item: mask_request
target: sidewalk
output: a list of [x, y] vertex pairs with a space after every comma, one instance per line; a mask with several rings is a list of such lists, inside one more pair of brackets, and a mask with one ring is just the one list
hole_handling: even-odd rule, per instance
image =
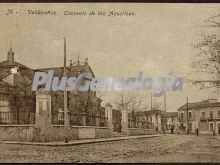
[[29, 145], [46, 146], [69, 146], [85, 144], [94, 143], [107, 142], [114, 141], [127, 140], [132, 139], [149, 138], [155, 137], [164, 136], [163, 134], [158, 134], [154, 135], [146, 135], [134, 136], [116, 137], [108, 138], [92, 139], [78, 140], [70, 141], [67, 143], [66, 143], [63, 141], [45, 142], [26, 142], [8, 141], [0, 141], [1, 144], [12, 144]]

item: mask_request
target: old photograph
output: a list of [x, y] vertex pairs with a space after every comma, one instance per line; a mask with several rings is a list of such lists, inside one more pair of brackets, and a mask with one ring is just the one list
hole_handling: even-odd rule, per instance
[[203, 162], [220, 163], [220, 4], [158, 3], [0, 3], [0, 163], [164, 163]]

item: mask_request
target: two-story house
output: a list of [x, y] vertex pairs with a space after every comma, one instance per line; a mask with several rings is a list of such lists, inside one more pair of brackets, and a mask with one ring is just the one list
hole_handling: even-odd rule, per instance
[[[180, 123], [179, 130], [186, 131], [188, 125], [188, 128], [190, 133], [195, 133], [196, 129], [197, 128], [198, 128], [200, 133], [213, 133], [214, 130], [217, 134], [220, 134], [220, 101], [219, 101], [216, 99], [209, 99], [200, 102], [188, 103], [188, 117], [187, 114], [187, 104], [186, 104], [182, 106], [178, 109], [178, 118]], [[188, 118], [188, 124], [187, 123], [187, 116]]]

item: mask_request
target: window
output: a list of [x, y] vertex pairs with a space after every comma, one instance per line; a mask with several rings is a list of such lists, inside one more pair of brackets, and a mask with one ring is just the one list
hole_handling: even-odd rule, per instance
[[213, 131], [214, 129], [214, 124], [212, 123], [210, 123], [210, 131]]
[[58, 116], [58, 121], [60, 122], [64, 121], [64, 111], [61, 110], [63, 109], [59, 109]]
[[212, 120], [213, 116], [213, 111], [210, 111], [210, 117]]
[[190, 113], [188, 115], [190, 119], [192, 116], [192, 112], [188, 112]]
[[10, 123], [10, 117], [9, 112], [1, 112], [0, 116], [1, 120], [1, 123], [8, 124]]
[[181, 119], [183, 119], [183, 113], [180, 114]]
[[202, 112], [202, 118], [205, 118], [205, 112]]

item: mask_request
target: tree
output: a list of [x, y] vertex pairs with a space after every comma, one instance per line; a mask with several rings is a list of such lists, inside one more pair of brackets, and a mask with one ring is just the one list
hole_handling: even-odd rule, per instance
[[217, 15], [210, 17], [204, 21], [206, 21], [207, 22], [211, 24], [209, 25], [207, 26], [209, 27], [220, 27], [220, 22], [214, 19], [218, 18], [217, 19], [220, 17], [220, 14], [217, 14]]
[[[219, 34], [213, 33], [215, 34], [202, 34], [203, 40], [193, 46], [198, 51], [192, 64], [192, 69], [193, 67], [194, 72], [199, 73], [200, 77], [191, 80], [192, 83], [201, 87], [199, 88], [220, 88], [220, 39]], [[220, 13], [219, 15], [214, 16], [207, 19], [206, 22], [211, 23], [208, 27], [220, 28], [220, 23], [213, 19], [215, 19], [220, 17]]]
[[125, 95], [124, 93], [121, 93], [119, 97], [117, 98], [115, 98], [114, 103], [117, 107], [122, 107], [127, 109], [129, 111], [127, 112], [141, 111], [146, 109], [146, 106], [144, 106], [142, 97], [138, 95], [133, 93]]
[[135, 111], [137, 112], [142, 111], [147, 109], [147, 105], [146, 107], [143, 103], [143, 100], [141, 96], [138, 95], [133, 93], [125, 95], [124, 93], [120, 93], [122, 94], [117, 98], [114, 101], [114, 102], [116, 105], [116, 106], [124, 108], [128, 110], [128, 112], [132, 113], [132, 116], [134, 127], [136, 127], [136, 124]]
[[[16, 118], [17, 124], [20, 124], [20, 113], [22, 109], [22, 108], [27, 107], [28, 111], [30, 106], [34, 106], [35, 100], [35, 96], [33, 92], [31, 90], [31, 81], [25, 78], [20, 81], [17, 82], [14, 86], [13, 91], [10, 98], [11, 100], [10, 102], [16, 113]], [[29, 121], [27, 120], [23, 120], [28, 123]]]
[[[97, 102], [96, 98], [97, 100], [96, 94], [93, 90], [92, 92], [89, 88], [88, 92], [79, 92], [78, 97], [76, 105], [77, 104], [76, 110], [77, 108], [78, 112], [80, 112], [84, 113], [86, 117], [86, 123], [90, 122], [89, 121], [89, 116], [91, 115], [96, 115], [96, 114], [99, 109], [97, 107]], [[92, 114], [91, 113], [92, 111]]]
[[155, 110], [159, 110], [162, 104], [157, 102], [158, 101], [154, 101], [152, 105], [152, 110], [154, 111]]

